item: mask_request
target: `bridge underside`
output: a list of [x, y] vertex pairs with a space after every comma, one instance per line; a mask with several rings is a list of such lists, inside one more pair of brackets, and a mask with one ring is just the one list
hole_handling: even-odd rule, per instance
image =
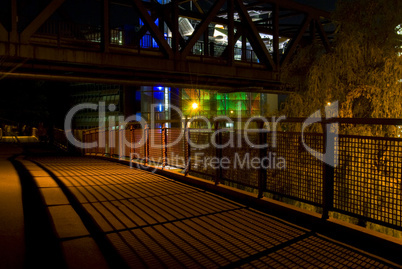
[[[258, 66], [251, 68], [246, 64], [239, 63], [238, 65], [230, 67], [212, 62], [203, 62], [177, 61], [150, 56], [113, 53], [112, 56], [101, 52], [91, 51], [92, 52], [66, 49], [35, 47], [29, 46], [19, 50], [24, 57], [9, 57], [2, 67], [11, 70], [0, 72], [1, 77], [65, 81], [74, 82], [82, 82], [105, 83], [135, 85], [163, 85], [169, 87], [198, 87], [226, 91], [234, 89], [243, 91], [264, 90], [264, 88], [279, 89], [278, 74]], [[43, 57], [26, 57], [30, 54], [43, 55]], [[87, 59], [91, 59], [89, 65]]]
[[227, 0], [209, 1], [157, 1], [145, 2], [140, 0], [96, 1], [81, 1], [58, 0], [44, 1], [34, 6], [30, 1], [25, 1], [17, 6], [16, 0], [3, 1], [1, 8], [9, 12], [0, 21], [0, 77], [12, 77], [34, 79], [112, 83], [135, 85], [163, 85], [173, 87], [184, 87], [213, 89], [221, 91], [286, 91], [279, 78], [281, 70], [294, 54], [298, 47], [315, 42], [329, 51], [333, 27], [327, 19], [329, 15], [325, 12], [289, 1], [266, 0], [254, 1]]

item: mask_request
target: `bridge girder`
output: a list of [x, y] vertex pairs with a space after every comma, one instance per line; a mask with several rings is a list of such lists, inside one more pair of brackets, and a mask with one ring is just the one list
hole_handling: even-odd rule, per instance
[[[79, 28], [80, 23], [70, 19], [67, 24], [65, 19], [51, 20], [55, 14], [70, 4], [72, 0], [50, 0], [24, 27], [18, 23], [25, 14], [17, 9], [16, 0], [10, 0], [11, 18], [8, 24], [0, 21], [0, 56], [3, 60], [0, 66], [0, 76], [8, 76], [64, 80], [100, 80], [113, 82], [119, 80], [123, 83], [141, 85], [180, 85], [180, 87], [197, 87], [218, 89], [229, 91], [247, 88], [262, 91], [283, 91], [279, 81], [280, 70], [290, 59], [303, 40], [310, 42], [320, 42], [325, 50], [330, 50], [331, 36], [323, 22], [328, 21], [329, 13], [287, 0], [251, 0], [183, 1], [173, 0], [165, 5], [155, 1], [145, 2], [141, 0], [101, 0], [99, 17], [100, 23], [87, 28]], [[140, 25], [136, 25], [130, 45], [112, 43], [112, 34], [125, 33], [115, 27], [112, 19], [115, 5], [123, 6], [133, 12], [133, 16], [140, 19]], [[211, 29], [221, 31], [228, 39], [221, 48], [221, 54], [215, 56], [214, 47], [219, 46], [210, 33]], [[194, 27], [192, 33], [185, 35], [181, 34], [180, 21], [186, 18]], [[147, 34], [151, 36], [158, 46], [148, 49], [142, 47], [141, 42]], [[79, 29], [74, 34], [70, 28], [69, 36], [63, 35], [61, 28], [70, 23]], [[285, 49], [280, 49], [280, 40], [290, 40]], [[249, 53], [257, 55], [258, 60], [248, 59]], [[53, 32], [46, 32], [43, 28], [54, 26]], [[195, 51], [195, 47], [202, 47], [202, 53]], [[241, 59], [235, 57], [235, 50], [240, 53]], [[235, 43], [241, 43], [241, 48], [237, 48]]]

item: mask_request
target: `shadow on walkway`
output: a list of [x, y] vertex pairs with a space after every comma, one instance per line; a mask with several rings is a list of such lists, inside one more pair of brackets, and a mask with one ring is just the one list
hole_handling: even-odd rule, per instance
[[[282, 268], [286, 267], [305, 268], [352, 268], [394, 268], [396, 265], [277, 218], [228, 199], [165, 177], [119, 164], [92, 158], [74, 157], [32, 156], [27, 160], [19, 160], [15, 166], [24, 165], [31, 175], [31, 183], [24, 183], [34, 200], [38, 200], [33, 183], [39, 191], [49, 214], [62, 249], [56, 252], [63, 253], [66, 263], [70, 265], [69, 259], [74, 259], [73, 251], [65, 251], [70, 242], [78, 243], [83, 239], [93, 239], [106, 262], [106, 267], [123, 268], [214, 268], [255, 267]], [[69, 215], [70, 208], [77, 213], [78, 218], [68, 218], [69, 226], [66, 230], [65, 222], [59, 221], [60, 215]], [[31, 227], [46, 230], [48, 226], [40, 227], [28, 223]], [[21, 174], [24, 179], [29, 180], [27, 175]], [[74, 232], [75, 226], [80, 228]]]

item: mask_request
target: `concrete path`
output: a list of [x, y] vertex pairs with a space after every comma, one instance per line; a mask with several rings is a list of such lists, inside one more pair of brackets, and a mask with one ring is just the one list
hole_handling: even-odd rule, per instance
[[330, 239], [267, 214], [252, 209], [240, 204], [205, 191], [165, 177], [119, 164], [93, 158], [73, 157], [42, 157], [18, 160], [26, 169], [38, 188], [53, 226], [54, 232], [59, 242], [63, 260], [67, 268], [241, 268], [257, 267], [271, 268], [395, 268], [399, 266], [382, 259]]
[[37, 137], [33, 136], [4, 136], [0, 137], [0, 142], [3, 143], [38, 143], [39, 141]]
[[23, 268], [23, 264], [25, 252], [24, 221], [22, 195], [20, 180], [18, 173], [9, 159], [11, 157], [22, 153], [21, 147], [11, 144], [0, 144], [0, 268]]

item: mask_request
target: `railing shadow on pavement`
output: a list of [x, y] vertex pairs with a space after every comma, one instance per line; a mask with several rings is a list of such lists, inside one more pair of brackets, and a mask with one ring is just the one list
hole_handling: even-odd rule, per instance
[[106, 162], [98, 159], [77, 157], [73, 158], [36, 157], [32, 160], [39, 165], [71, 193], [75, 204], [82, 208], [89, 216], [85, 219], [96, 222], [102, 234], [117, 249], [124, 260], [135, 268], [150, 267], [202, 267], [213, 268], [221, 267], [262, 266], [281, 267], [285, 266], [314, 267], [360, 266], [365, 267], [381, 266], [387, 263], [330, 239], [272, 216], [265, 214], [241, 204], [188, 185], [145, 171], [128, 169], [124, 166]]

